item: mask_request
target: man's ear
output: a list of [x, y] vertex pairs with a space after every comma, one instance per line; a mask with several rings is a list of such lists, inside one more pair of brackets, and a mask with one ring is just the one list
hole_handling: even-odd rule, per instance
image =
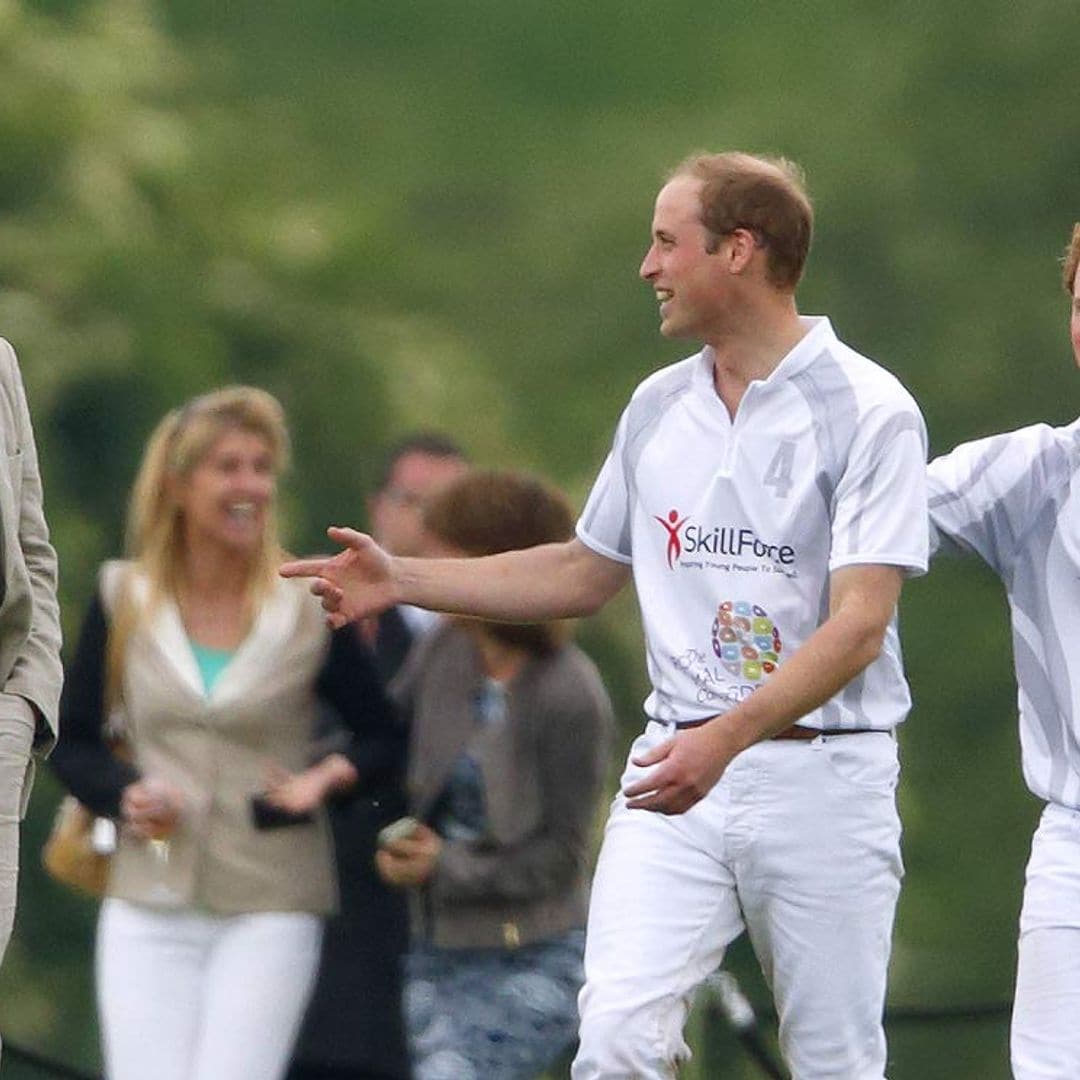
[[755, 235], [751, 230], [740, 227], [731, 231], [727, 237], [728, 242], [726, 255], [729, 269], [732, 273], [741, 274], [745, 272], [750, 265], [759, 246]]

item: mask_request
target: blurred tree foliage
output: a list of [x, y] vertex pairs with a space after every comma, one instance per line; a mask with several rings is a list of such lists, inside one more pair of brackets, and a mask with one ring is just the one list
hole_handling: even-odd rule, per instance
[[[662, 172], [694, 147], [738, 147], [785, 154], [804, 164], [817, 205], [818, 235], [801, 301], [805, 311], [828, 311], [844, 338], [894, 369], [923, 402], [935, 451], [992, 429], [1075, 416], [1056, 258], [1075, 219], [1080, 116], [1072, 77], [1080, 8], [1051, 0], [948, 5], [851, 0], [773, 5], [701, 0], [661, 7], [623, 0], [388, 4], [377, 0], [0, 0], [0, 331], [19, 348], [34, 411], [55, 539], [62, 558], [65, 629], [74, 636], [100, 560], [120, 548], [125, 497], [142, 444], [155, 419], [186, 396], [228, 381], [256, 381], [284, 399], [296, 430], [296, 466], [285, 501], [294, 547], [318, 547], [326, 522], [359, 520], [379, 448], [406, 429], [433, 425], [457, 434], [478, 460], [541, 469], [581, 498], [601, 461], [622, 403], [642, 374], [690, 350], [658, 339], [651, 296], [634, 280]], [[901, 1005], [1008, 999], [1022, 867], [1037, 807], [1020, 781], [1004, 607], [995, 581], [978, 567], [957, 563], [908, 588], [902, 623], [917, 707], [903, 736], [907, 882], [898, 924], [891, 998]], [[40, 781], [26, 830], [20, 925], [4, 971], [0, 1027], [14, 1036], [87, 1064], [96, 1056], [88, 967], [93, 908], [41, 880], [36, 855], [58, 793], [48, 777]], [[1002, 1024], [893, 1031], [893, 1078], [1005, 1077], [1004, 1032]], [[587, 645], [602, 661], [630, 738], [646, 688], [632, 596], [583, 629]], [[761, 993], [746, 949], [737, 949], [734, 964]]]

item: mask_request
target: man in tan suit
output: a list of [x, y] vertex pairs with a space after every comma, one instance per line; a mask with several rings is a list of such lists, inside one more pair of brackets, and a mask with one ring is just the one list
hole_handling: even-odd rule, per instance
[[57, 562], [44, 517], [41, 484], [30, 418], [16, 355], [9, 343], [0, 337], [0, 437], [5, 457], [0, 473], [0, 960], [8, 943], [14, 920], [18, 863], [18, 831], [29, 794], [33, 772], [33, 755], [47, 753], [55, 741], [62, 672], [59, 653], [61, 640], [56, 592]]

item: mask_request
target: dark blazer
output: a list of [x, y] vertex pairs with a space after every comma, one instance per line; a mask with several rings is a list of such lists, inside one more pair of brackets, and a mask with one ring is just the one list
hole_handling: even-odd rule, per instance
[[[339, 914], [326, 923], [318, 979], [295, 1052], [289, 1080], [322, 1076], [376, 1077], [388, 1080], [406, 1080], [410, 1075], [406, 1038], [401, 1008], [403, 956], [408, 946], [408, 913], [405, 893], [384, 886], [375, 869], [376, 835], [382, 826], [405, 814], [404, 751], [393, 779], [373, 790], [330, 804], [329, 813], [336, 857], [340, 903]], [[409, 648], [411, 636], [402, 616], [393, 608], [380, 616], [375, 648], [377, 668], [387, 681], [396, 672]]]

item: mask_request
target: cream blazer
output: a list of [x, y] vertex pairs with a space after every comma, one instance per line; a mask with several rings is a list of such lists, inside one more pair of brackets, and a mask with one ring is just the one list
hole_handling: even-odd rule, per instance
[[4, 459], [0, 472], [0, 673], [0, 686], [5, 692], [17, 694], [33, 703], [47, 726], [47, 732], [39, 732], [38, 750], [46, 750], [55, 741], [62, 674], [60, 659], [61, 636], [56, 592], [57, 562], [44, 517], [42, 489], [31, 422], [15, 352], [7, 341], [0, 338], [0, 435]]
[[[111, 872], [109, 895], [164, 907], [193, 907], [223, 914], [273, 910], [325, 913], [335, 907], [336, 897], [328, 829], [321, 813], [313, 823], [262, 831], [254, 829], [249, 799], [265, 787], [267, 770], [273, 764], [295, 771], [307, 766], [317, 706], [315, 683], [329, 648], [329, 634], [317, 601], [301, 582], [280, 580], [260, 611], [250, 633], [207, 695], [175, 603], [166, 601], [141, 619], [125, 653], [119, 720], [133, 747], [136, 767], [146, 775], [158, 775], [178, 786], [186, 798], [183, 819], [164, 852], [151, 844], [122, 834]], [[147, 582], [124, 562], [109, 562], [102, 568], [101, 593], [108, 613], [114, 609], [121, 589], [131, 589], [131, 601], [146, 611]]]

